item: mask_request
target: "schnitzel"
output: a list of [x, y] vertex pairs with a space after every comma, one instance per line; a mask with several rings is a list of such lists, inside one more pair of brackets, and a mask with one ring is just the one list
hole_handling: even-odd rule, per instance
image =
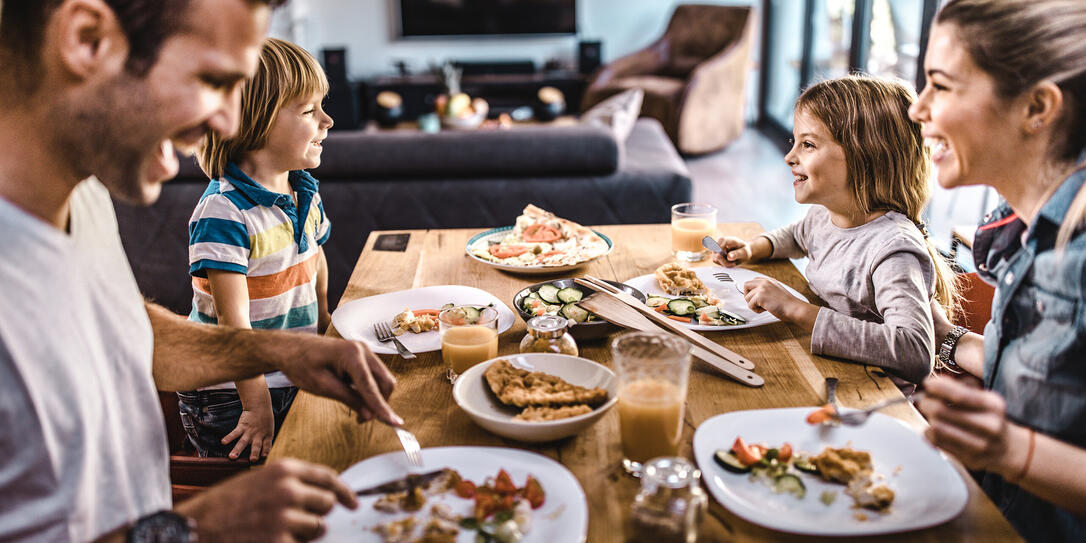
[[531, 406], [538, 407], [551, 407], [572, 406], [580, 404], [592, 408], [604, 404], [608, 398], [608, 392], [602, 388], [589, 389], [571, 384], [558, 377], [541, 372], [531, 372], [516, 368], [505, 360], [496, 360], [486, 371], [484, 375], [490, 388], [502, 403], [522, 408]]

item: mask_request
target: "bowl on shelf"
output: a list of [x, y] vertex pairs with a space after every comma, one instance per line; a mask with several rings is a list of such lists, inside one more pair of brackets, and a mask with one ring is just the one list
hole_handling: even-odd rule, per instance
[[[566, 278], [533, 284], [521, 290], [514, 296], [513, 303], [515, 310], [525, 322], [531, 319], [534, 315], [525, 310], [522, 303], [531, 293], [537, 292], [542, 285], [552, 285], [559, 289], [570, 287], [579, 290], [585, 297], [595, 291], [576, 284], [573, 278]], [[590, 340], [603, 338], [615, 332], [622, 330], [622, 328], [596, 316], [596, 320], [571, 324], [567, 332], [578, 340]], [[630, 294], [643, 303], [647, 300], [645, 294], [637, 289], [622, 283], [608, 280], [606, 282]]]
[[[477, 424], [487, 430], [500, 436], [523, 442], [547, 442], [572, 436], [593, 425], [612, 407], [617, 403], [617, 377], [609, 368], [588, 359], [566, 355], [549, 353], [526, 353], [503, 356], [480, 363], [460, 374], [453, 386], [453, 397], [458, 406]], [[546, 421], [524, 421], [515, 419], [518, 409], [502, 404], [491, 390], [484, 376], [485, 371], [497, 360], [506, 360], [516, 368], [532, 371], [538, 371], [557, 376], [572, 384], [588, 388], [600, 387], [608, 391], [608, 400], [588, 413], [562, 419]]]
[[471, 99], [467, 94], [459, 93], [449, 98], [445, 95], [439, 96], [435, 103], [435, 109], [440, 117], [442, 127], [446, 129], [459, 130], [477, 129], [487, 117], [489, 110], [489, 105], [484, 99], [480, 98]]

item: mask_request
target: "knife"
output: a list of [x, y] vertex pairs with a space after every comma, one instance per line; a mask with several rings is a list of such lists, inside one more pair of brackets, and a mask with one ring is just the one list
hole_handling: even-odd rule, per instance
[[354, 492], [358, 496], [365, 496], [379, 494], [386, 494], [406, 491], [413, 487], [423, 486], [444, 473], [443, 469], [421, 474], [410, 474], [405, 477], [360, 490]]

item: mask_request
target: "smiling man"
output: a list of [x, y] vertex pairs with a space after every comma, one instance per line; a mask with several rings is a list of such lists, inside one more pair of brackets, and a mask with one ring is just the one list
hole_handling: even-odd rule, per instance
[[55, 541], [121, 540], [138, 541], [246, 541], [307, 540], [323, 534], [322, 516], [337, 502], [354, 507], [354, 497], [330, 469], [300, 462], [280, 462], [235, 478], [171, 510], [166, 439], [156, 390], [186, 390], [281, 369], [298, 386], [341, 401], [358, 411], [360, 421], [376, 417], [389, 424], [402, 424], [385, 400], [395, 384], [391, 374], [365, 346], [343, 340], [205, 326], [189, 322], [141, 299], [121, 244], [109, 195], [138, 205], [154, 203], [163, 182], [177, 174], [175, 150], [190, 151], [209, 130], [226, 136], [236, 131], [240, 85], [254, 70], [274, 0], [5, 0], [0, 9], [0, 179], [0, 307], [0, 530], [0, 540]]

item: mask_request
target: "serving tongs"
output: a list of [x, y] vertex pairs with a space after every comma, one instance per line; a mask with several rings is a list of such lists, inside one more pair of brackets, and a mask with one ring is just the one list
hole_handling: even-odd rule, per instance
[[753, 363], [736, 353], [723, 347], [684, 327], [665, 318], [646, 306], [641, 301], [609, 284], [591, 276], [586, 276], [573, 280], [578, 284], [598, 292], [578, 301], [579, 306], [619, 326], [644, 331], [659, 331], [661, 326], [678, 335], [692, 344], [691, 354], [711, 365], [726, 375], [747, 386], [758, 387], [764, 385], [764, 379], [751, 371], [754, 367]]

